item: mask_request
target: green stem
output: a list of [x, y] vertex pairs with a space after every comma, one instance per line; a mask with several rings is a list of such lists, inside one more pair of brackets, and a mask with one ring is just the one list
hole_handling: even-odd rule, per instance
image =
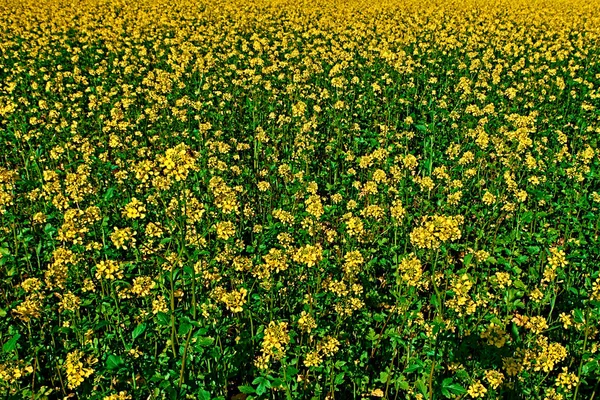
[[583, 347], [582, 354], [578, 369], [578, 375], [577, 373], [578, 380], [573, 399], [577, 400], [579, 388], [580, 386], [582, 369], [583, 365], [584, 357], [587, 346], [589, 331], [587, 323], [588, 323], [588, 312], [586, 312], [585, 329], [585, 334]]
[[184, 380], [183, 374], [184, 376], [185, 367], [189, 345], [193, 329], [190, 329], [187, 336], [184, 351], [182, 358], [182, 360], [179, 379], [178, 388], [181, 388]]
[[437, 250], [436, 253], [433, 265], [432, 266], [432, 274], [431, 276], [432, 284], [438, 300], [436, 307], [436, 308], [441, 319], [443, 320], [443, 312], [442, 297], [436, 282], [436, 267], [439, 254], [439, 250]]
[[171, 266], [170, 279], [170, 295], [171, 317], [171, 347], [174, 357], [177, 357], [175, 346], [175, 315], [174, 317], [175, 311], [174, 293], [173, 272], [173, 266]]
[[434, 370], [435, 366], [435, 359], [432, 363], [431, 369], [429, 377], [428, 388], [430, 395], [430, 400], [433, 400], [433, 390], [432, 386]]

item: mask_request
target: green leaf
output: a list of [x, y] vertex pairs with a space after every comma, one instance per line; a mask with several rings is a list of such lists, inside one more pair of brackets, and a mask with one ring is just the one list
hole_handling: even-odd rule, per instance
[[211, 398], [210, 392], [209, 392], [205, 390], [201, 389], [199, 393], [199, 394], [198, 398], [201, 400], [210, 400]]
[[410, 373], [419, 371], [423, 369], [424, 368], [424, 364], [422, 361], [418, 360], [416, 360], [410, 365], [406, 368], [405, 372]]
[[466, 389], [459, 384], [456, 383], [446, 387], [452, 394], [458, 395], [467, 393], [467, 389]]
[[432, 295], [430, 299], [430, 303], [437, 309], [439, 309], [441, 305], [441, 303], [439, 297], [438, 298], [437, 294], [432, 294]]
[[585, 376], [589, 376], [600, 368], [600, 364], [597, 360], [593, 360], [588, 362], [582, 366], [582, 375]]
[[251, 394], [255, 393], [255, 389], [253, 387], [245, 385], [241, 385], [243, 386], [238, 386], [238, 389], [241, 393], [246, 394]]
[[159, 325], [165, 326], [170, 324], [170, 320], [168, 314], [167, 314], [163, 312], [158, 312], [156, 316], [158, 321]]
[[342, 384], [344, 380], [345, 374], [344, 372], [340, 372], [340, 373], [336, 375], [335, 380], [335, 385], [340, 385]]
[[423, 379], [419, 379], [415, 384], [416, 388], [420, 391], [421, 394], [427, 397], [428, 397], [428, 389]]
[[262, 383], [265, 379], [264, 377], [259, 377], [255, 378], [252, 382], [253, 385], [257, 385]]
[[209, 346], [214, 342], [214, 339], [210, 337], [198, 337], [196, 341], [196, 344], [204, 347]]
[[288, 366], [286, 369], [286, 376], [289, 377], [293, 377], [297, 375], [299, 371], [298, 369], [292, 366]]
[[261, 395], [265, 393], [267, 388], [271, 388], [271, 384], [269, 380], [263, 377], [258, 377], [253, 380], [252, 384], [254, 385], [258, 384], [258, 386], [256, 389], [256, 394]]
[[377, 340], [378, 336], [373, 328], [369, 328], [369, 331], [366, 337], [366, 339], [370, 341], [374, 341]]
[[518, 289], [526, 290], [526, 286], [520, 279], [513, 281], [513, 285]]
[[16, 347], [18, 340], [21, 336], [19, 333], [17, 333], [3, 345], [3, 351], [4, 353], [8, 353], [14, 350]]
[[580, 309], [575, 309], [574, 311], [573, 309], [573, 314], [575, 323], [579, 324], [583, 324], [585, 321], [585, 319], [583, 313]]
[[378, 313], [373, 315], [373, 320], [377, 321], [378, 322], [383, 322], [385, 320], [385, 316], [384, 314], [380, 314]]
[[402, 390], [408, 390], [409, 388], [409, 382], [403, 379], [397, 382], [397, 384], [398, 388]]
[[280, 378], [274, 378], [273, 380], [273, 377], [269, 375], [269, 376], [272, 380], [271, 386], [274, 387], [278, 387], [283, 385], [284, 383], [284, 381]]
[[104, 200], [107, 201], [111, 200], [112, 199], [114, 195], [115, 189], [114, 187], [109, 187], [104, 195]]
[[470, 253], [464, 256], [463, 264], [465, 268], [469, 266], [471, 262], [473, 257], [473, 253]]
[[111, 354], [112, 355], [109, 355], [106, 361], [106, 366], [109, 370], [113, 370], [119, 368], [120, 366], [124, 364], [124, 362], [122, 358]]
[[379, 382], [384, 383], [386, 383], [388, 379], [389, 375], [388, 372], [382, 371], [381, 370], [379, 378]]
[[187, 322], [181, 322], [179, 326], [178, 333], [180, 335], [185, 335], [189, 332], [193, 325]]
[[132, 337], [134, 341], [137, 337], [138, 337], [143, 334], [146, 329], [147, 325], [146, 323], [141, 323], [136, 327], [132, 333]]
[[[527, 256], [523, 255], [516, 257], [516, 259], [517, 263], [522, 264], [528, 261], [529, 258]], [[519, 273], [519, 271], [515, 271], [517, 272], [518, 275]]]
[[467, 392], [465, 388], [458, 384], [453, 382], [452, 378], [447, 378], [442, 381], [442, 394], [446, 397], [450, 398], [454, 395], [463, 394]]

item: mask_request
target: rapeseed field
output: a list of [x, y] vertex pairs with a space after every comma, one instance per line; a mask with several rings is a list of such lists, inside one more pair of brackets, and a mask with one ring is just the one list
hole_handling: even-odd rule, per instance
[[1, 0], [0, 9], [0, 394], [2, 399], [199, 399], [203, 400], [300, 399], [489, 399], [590, 400], [600, 397], [600, 3], [596, 0], [435, 0], [208, 0]]

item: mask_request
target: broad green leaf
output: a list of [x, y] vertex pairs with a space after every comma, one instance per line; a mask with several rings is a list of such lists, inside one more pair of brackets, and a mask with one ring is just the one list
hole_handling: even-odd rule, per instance
[[255, 393], [255, 389], [251, 386], [243, 385], [242, 386], [238, 386], [238, 389], [241, 393], [246, 394], [251, 394]]
[[165, 326], [170, 324], [170, 320], [169, 315], [163, 312], [158, 312], [156, 315], [159, 325]]
[[147, 325], [146, 323], [141, 323], [136, 327], [132, 333], [132, 337], [134, 341], [137, 337], [138, 337], [143, 334], [146, 329]]
[[193, 325], [187, 322], [181, 322], [179, 325], [178, 334], [181, 335], [185, 335], [189, 332]]
[[379, 378], [379, 382], [384, 383], [386, 383], [388, 379], [389, 375], [387, 372], [381, 370]]
[[19, 333], [17, 333], [3, 345], [3, 349], [4, 353], [8, 353], [14, 350], [16, 347], [18, 341], [21, 336]]
[[119, 368], [122, 364], [123, 366], [124, 362], [122, 358], [111, 354], [112, 355], [109, 355], [106, 361], [106, 366], [109, 370], [113, 370]]
[[210, 337], [198, 337], [196, 341], [196, 344], [204, 347], [209, 346], [214, 342], [214, 339]]

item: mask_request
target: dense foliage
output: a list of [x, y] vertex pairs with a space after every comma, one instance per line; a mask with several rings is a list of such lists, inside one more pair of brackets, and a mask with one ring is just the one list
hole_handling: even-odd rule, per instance
[[591, 399], [598, 395], [600, 378], [598, 328], [600, 324], [600, 89], [600, 3], [595, 0], [402, 1], [140, 0], [7, 0], [0, 2], [0, 392], [10, 399], [80, 398], [85, 399], [347, 399], [364, 397], [394, 399]]

